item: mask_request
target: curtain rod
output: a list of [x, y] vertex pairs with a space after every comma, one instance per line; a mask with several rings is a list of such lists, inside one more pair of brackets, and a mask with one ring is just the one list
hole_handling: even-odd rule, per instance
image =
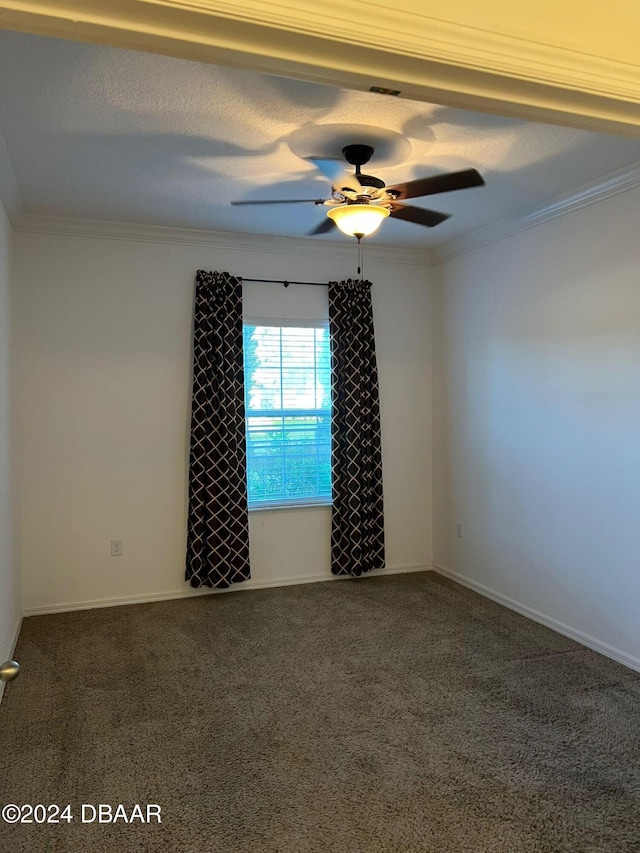
[[287, 280], [256, 279], [252, 278], [246, 278], [240, 277], [243, 282], [262, 283], [272, 283], [281, 284], [286, 288], [292, 284], [296, 285], [315, 286], [321, 286], [328, 287], [328, 282], [311, 282]]

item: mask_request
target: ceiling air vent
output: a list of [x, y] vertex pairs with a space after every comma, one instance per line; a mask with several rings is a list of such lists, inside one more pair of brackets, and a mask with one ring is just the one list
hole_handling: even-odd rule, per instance
[[375, 93], [386, 95], [395, 96], [400, 96], [400, 90], [376, 86], [372, 86], [369, 91]]

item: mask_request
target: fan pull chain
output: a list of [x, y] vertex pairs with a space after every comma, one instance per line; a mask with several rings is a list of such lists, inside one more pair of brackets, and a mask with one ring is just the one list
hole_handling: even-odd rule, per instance
[[355, 235], [357, 238], [357, 273], [361, 281], [364, 279], [363, 270], [363, 253], [361, 241], [361, 235]]

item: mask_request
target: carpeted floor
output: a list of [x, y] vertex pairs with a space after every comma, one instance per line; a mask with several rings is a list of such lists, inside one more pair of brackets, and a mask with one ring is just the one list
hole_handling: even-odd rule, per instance
[[[73, 822], [46, 825], [0, 825], [0, 850], [15, 853], [49, 851], [183, 853], [518, 853], [638, 853], [640, 849], [640, 675], [432, 573], [279, 588], [25, 619], [17, 653], [24, 674], [7, 688], [0, 712], [2, 737], [0, 803], [70, 804]], [[81, 804], [103, 804], [160, 804], [162, 824], [81, 823]]]

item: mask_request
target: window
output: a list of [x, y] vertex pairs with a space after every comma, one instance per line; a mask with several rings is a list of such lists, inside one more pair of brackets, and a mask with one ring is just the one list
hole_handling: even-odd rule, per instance
[[244, 323], [244, 351], [248, 499], [250, 508], [303, 504], [326, 504], [331, 502], [330, 367], [329, 332], [327, 323], [307, 323], [296, 321], [264, 320]]

